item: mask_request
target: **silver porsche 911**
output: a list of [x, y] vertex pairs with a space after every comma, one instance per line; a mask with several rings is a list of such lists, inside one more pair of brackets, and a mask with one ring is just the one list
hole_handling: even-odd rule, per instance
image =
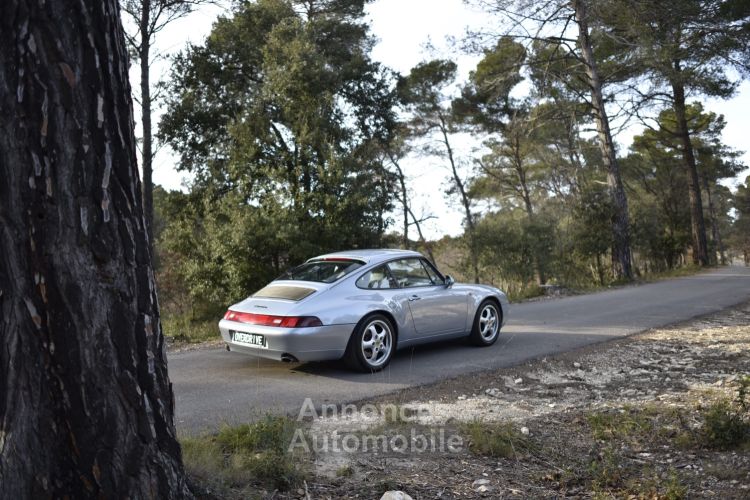
[[501, 327], [507, 318], [508, 300], [503, 292], [490, 286], [458, 284], [449, 276], [444, 276], [418, 252], [398, 250], [357, 250], [318, 256], [289, 271], [253, 295], [229, 308], [219, 325], [227, 349], [281, 361], [314, 361], [344, 358], [350, 367], [362, 371], [378, 371], [389, 363], [396, 349], [423, 343], [467, 336], [477, 346], [490, 346], [497, 340]]

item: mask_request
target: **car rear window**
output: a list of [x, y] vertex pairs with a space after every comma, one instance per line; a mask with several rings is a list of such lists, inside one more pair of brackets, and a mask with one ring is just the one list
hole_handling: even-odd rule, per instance
[[270, 284], [257, 292], [252, 296], [256, 297], [282, 299], [297, 301], [301, 300], [315, 292], [315, 289], [301, 287], [276, 285]]
[[286, 272], [277, 279], [282, 280], [295, 280], [328, 283], [332, 283], [340, 279], [364, 265], [363, 261], [342, 259], [340, 260], [322, 260], [307, 262]]

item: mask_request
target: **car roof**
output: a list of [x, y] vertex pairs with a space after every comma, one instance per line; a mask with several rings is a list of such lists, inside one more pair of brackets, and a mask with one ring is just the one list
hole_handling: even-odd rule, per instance
[[422, 257], [422, 255], [416, 251], [397, 249], [364, 249], [360, 250], [341, 251], [322, 255], [309, 259], [309, 261], [324, 259], [346, 258], [360, 260], [368, 264], [380, 262], [400, 257]]

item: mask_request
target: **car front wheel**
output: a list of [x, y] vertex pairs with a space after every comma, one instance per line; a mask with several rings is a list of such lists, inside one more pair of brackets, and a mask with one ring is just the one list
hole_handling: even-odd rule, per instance
[[373, 314], [363, 319], [357, 326], [354, 331], [345, 355], [345, 361], [350, 368], [365, 372], [373, 372], [381, 370], [390, 362], [395, 348], [395, 340], [394, 329], [389, 319], [381, 314]]
[[493, 300], [485, 300], [480, 304], [475, 317], [471, 334], [470, 339], [475, 345], [482, 346], [489, 346], [495, 343], [499, 335], [502, 318], [499, 307]]

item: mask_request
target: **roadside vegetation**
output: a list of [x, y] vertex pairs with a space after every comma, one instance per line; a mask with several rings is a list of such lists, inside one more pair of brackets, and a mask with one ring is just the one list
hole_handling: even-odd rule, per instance
[[[582, 488], [590, 492], [596, 498], [620, 498], [624, 497], [674, 499], [688, 498], [688, 487], [682, 483], [677, 470], [668, 465], [660, 470], [652, 466], [644, 466], [644, 461], [631, 461], [633, 455], [652, 456], [647, 450], [672, 449], [683, 453], [738, 452], [750, 455], [750, 413], [746, 399], [750, 378], [746, 377], [740, 380], [736, 398], [713, 394], [714, 400], [708, 404], [684, 408], [660, 404], [628, 404], [605, 411], [580, 412], [572, 421], [579, 429], [570, 429], [567, 424], [559, 431], [574, 439], [580, 439], [588, 448], [588, 452], [580, 456], [581, 442], [575, 449], [565, 450], [559, 441], [550, 441], [545, 437], [526, 437], [513, 422], [492, 423], [472, 422], [463, 427], [470, 440], [469, 451], [478, 456], [509, 459], [517, 461], [546, 461], [558, 471], [543, 477], [542, 481], [555, 482], [561, 489]], [[714, 466], [710, 472], [724, 478], [747, 480], [746, 471], [733, 471]]]
[[[740, 260], [750, 266], [750, 181], [739, 152], [721, 142], [727, 123], [706, 104], [731, 98], [750, 73], [750, 3], [746, 0], [543, 0], [465, 0], [484, 13], [491, 32], [470, 32], [456, 45], [477, 56], [475, 68], [459, 68], [453, 50], [399, 73], [376, 59], [367, 0], [82, 0], [75, 2], [2, 1], [0, 91], [0, 303], [4, 349], [0, 350], [0, 497], [190, 498], [175, 432], [174, 397], [161, 332], [188, 343], [213, 337], [215, 320], [232, 304], [314, 254], [350, 248], [397, 247], [420, 249], [459, 280], [497, 285], [517, 298], [532, 297], [548, 286], [572, 289], [616, 285], [694, 265], [700, 268]], [[638, 342], [611, 353], [597, 369], [612, 375], [600, 388], [584, 368], [560, 384], [544, 382], [491, 387], [494, 396], [463, 397], [477, 408], [506, 397], [527, 422], [523, 439], [508, 425], [521, 417], [508, 415], [492, 423], [468, 406], [446, 426], [472, 443], [465, 453], [417, 461], [365, 456], [327, 468], [326, 456], [300, 457], [285, 449], [293, 424], [274, 417], [183, 441], [186, 461], [199, 497], [253, 496], [258, 488], [275, 498], [370, 496], [402, 485], [440, 497], [482, 493], [532, 497], [547, 493], [676, 497], [713, 487], [715, 495], [748, 497], [747, 416], [747, 321], [727, 339], [725, 330], [692, 331], [675, 341], [654, 341], [666, 351], [642, 351], [660, 362], [630, 359], [629, 381], [607, 368]], [[148, 66], [165, 55], [153, 44], [168, 24], [207, 3], [225, 10], [205, 37], [170, 58], [168, 81], [158, 82]], [[464, 218], [461, 235], [431, 241], [423, 227], [437, 205], [455, 205]], [[166, 146], [187, 178], [185, 190], [168, 192], [153, 184], [154, 154]], [[653, 416], [624, 406], [663, 396], [674, 397], [678, 413]], [[427, 194], [407, 166], [416, 161], [436, 167], [427, 175], [442, 175], [442, 187]], [[641, 432], [656, 419], [675, 419], [675, 433], [644, 442]], [[632, 142], [617, 144], [618, 127], [638, 123]], [[139, 60], [141, 92], [133, 97], [128, 72]], [[461, 382], [482, 394], [481, 373]], [[585, 399], [592, 393], [612, 402], [606, 410]], [[400, 431], [408, 422], [382, 422], [388, 432]], [[163, 110], [157, 131], [152, 129], [152, 110]], [[574, 394], [566, 413], [552, 406]], [[133, 101], [140, 103], [140, 120], [133, 116]], [[132, 126], [142, 123], [140, 145]], [[141, 149], [141, 177], [135, 158]]]
[[468, 439], [469, 450], [477, 455], [499, 458], [524, 459], [532, 449], [532, 443], [517, 426], [509, 422], [495, 422], [491, 423], [475, 420], [464, 425], [461, 430]]
[[196, 437], [187, 437], [180, 440], [182, 447], [184, 464], [192, 480], [195, 493], [203, 498], [250, 498], [260, 496], [258, 491], [290, 490], [303, 484], [307, 465], [302, 457], [290, 453], [288, 449], [297, 427], [296, 422], [286, 417], [268, 415], [255, 422], [234, 427], [224, 426], [218, 433]]
[[199, 319], [191, 319], [189, 315], [166, 314], [162, 319], [162, 328], [165, 336], [175, 342], [183, 344], [191, 344], [200, 343], [213, 340], [218, 340], [220, 336], [218, 329], [218, 321], [221, 316], [210, 319], [203, 320]]
[[[515, 300], [537, 297], [547, 285], [576, 291], [690, 272], [697, 268], [750, 258], [750, 190], [745, 179], [734, 191], [725, 184], [745, 169], [739, 154], [721, 141], [726, 120], [702, 105], [707, 97], [729, 98], [745, 76], [743, 62], [735, 73], [727, 61], [747, 61], [746, 8], [687, 1], [668, 6], [645, 0], [596, 4], [543, 1], [538, 8], [550, 16], [539, 40], [515, 32], [502, 12], [528, 15], [520, 1], [476, 2], [498, 21], [496, 33], [470, 33], [465, 41], [483, 55], [466, 79], [451, 58], [427, 59], [401, 75], [374, 60], [364, 2], [351, 0], [236, 2], [201, 44], [191, 45], [175, 56], [164, 92], [166, 109], [156, 135], [180, 157], [179, 168], [192, 178], [184, 193], [154, 188], [154, 239], [160, 300], [166, 335], [190, 342], [212, 337], [203, 321], [213, 322], [231, 305], [310, 256], [350, 248], [395, 247], [419, 249], [460, 281], [479, 281], [501, 287]], [[431, 207], [415, 200], [416, 180], [409, 177], [408, 165], [416, 161], [433, 163], [444, 176], [443, 191], [431, 194], [430, 203], [453, 203], [464, 215], [464, 234], [429, 241], [422, 226], [434, 215]], [[612, 156], [613, 136], [588, 132], [612, 119], [613, 129], [626, 118], [644, 129]], [[619, 114], [608, 118], [594, 102], [600, 99]], [[578, 34], [578, 45], [561, 35], [567, 27]], [[477, 148], [461, 147], [467, 134], [477, 139]], [[598, 83], [583, 69], [598, 63]]]
[[[162, 319], [163, 334], [172, 341], [175, 346], [182, 346], [220, 340], [217, 323], [222, 314], [221, 310], [217, 309], [214, 315], [205, 314], [206, 319], [202, 319], [201, 315], [190, 312], [175, 312], [165, 307], [165, 313]], [[556, 296], [586, 293], [591, 293], [614, 286], [628, 284], [623, 282], [614, 282], [604, 286], [594, 283], [574, 288], [562, 286], [551, 286], [549, 290], [534, 283], [517, 287], [511, 285], [506, 291], [510, 301], [516, 303], [548, 296]], [[643, 283], [679, 277], [690, 276], [706, 268], [688, 264], [684, 266], [666, 271], [656, 272], [643, 275], [636, 282]]]
[[[186, 464], [196, 490], [237, 499], [254, 487], [261, 498], [378, 498], [387, 490], [403, 490], [414, 498], [534, 497], [567, 496], [602, 499], [619, 498], [679, 499], [701, 497], [748, 498], [750, 483], [750, 303], [706, 318], [510, 368], [466, 376], [421, 388], [362, 402], [382, 409], [379, 417], [335, 417], [300, 423], [285, 417], [262, 417], [257, 423], [222, 429], [218, 434], [182, 440]], [[325, 436], [334, 430], [340, 434], [396, 436], [442, 431], [463, 438], [460, 452], [431, 451], [422, 453], [325, 451], [298, 455], [283, 452], [295, 428], [301, 428], [306, 436]]]

